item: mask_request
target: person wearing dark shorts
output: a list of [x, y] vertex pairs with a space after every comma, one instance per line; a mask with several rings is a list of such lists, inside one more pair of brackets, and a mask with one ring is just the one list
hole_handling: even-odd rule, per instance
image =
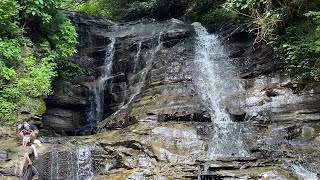
[[38, 155], [37, 150], [42, 145], [40, 141], [36, 139], [28, 150], [25, 154], [25, 161], [22, 172], [22, 175], [19, 180], [38, 180], [39, 178], [39, 174], [37, 170], [33, 165], [34, 160], [35, 160]]

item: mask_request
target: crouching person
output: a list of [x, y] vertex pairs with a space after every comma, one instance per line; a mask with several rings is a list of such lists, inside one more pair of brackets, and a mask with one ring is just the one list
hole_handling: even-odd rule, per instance
[[30, 125], [29, 124], [25, 124], [24, 127], [25, 128], [21, 131], [23, 134], [23, 139], [22, 146], [27, 146], [27, 145], [30, 141], [30, 137], [31, 137], [33, 133], [34, 135], [34, 131], [30, 129]]
[[28, 150], [29, 151], [25, 153], [25, 162], [23, 168], [22, 175], [19, 180], [38, 180], [39, 173], [33, 165], [34, 160], [36, 159], [38, 155], [37, 150], [42, 145], [40, 141], [36, 139]]
[[30, 124], [29, 124], [27, 119], [25, 119], [24, 118], [23, 123], [19, 128], [19, 136], [21, 139], [22, 140], [23, 140], [25, 133], [25, 127], [29, 125], [29, 129], [32, 131], [29, 135], [31, 139], [32, 140], [36, 139], [36, 138], [38, 131], [34, 125]]

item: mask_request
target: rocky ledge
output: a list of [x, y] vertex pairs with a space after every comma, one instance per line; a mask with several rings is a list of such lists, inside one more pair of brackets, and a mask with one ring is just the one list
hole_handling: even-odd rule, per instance
[[[54, 84], [54, 93], [47, 101], [47, 110], [43, 118], [43, 130], [54, 134], [69, 135], [79, 134], [83, 129], [97, 126], [94, 132], [123, 128], [139, 121], [186, 121], [209, 122], [211, 118], [208, 110], [203, 104], [199, 97], [192, 73], [194, 69], [195, 33], [193, 28], [190, 24], [174, 19], [159, 22], [149, 19], [124, 23], [114, 23], [110, 21], [81, 15], [76, 13], [65, 12], [76, 26], [79, 37], [79, 45], [77, 55], [68, 59], [93, 72], [92, 76], [61, 80], [57, 79]], [[207, 26], [208, 32], [218, 34], [226, 48], [231, 64], [236, 67], [238, 75], [233, 78], [241, 83], [243, 90], [233, 95], [241, 103], [234, 103], [232, 98], [228, 100], [226, 108], [235, 121], [251, 120], [255, 124], [266, 121], [270, 123], [286, 124], [305, 123], [317, 123], [320, 119], [320, 106], [316, 103], [320, 100], [319, 91], [319, 83], [301, 83], [289, 78], [287, 74], [281, 70], [282, 64], [272, 58], [272, 53], [264, 43], [253, 44], [254, 38], [244, 27], [236, 24], [225, 23]], [[111, 38], [115, 38], [114, 51], [111, 74], [104, 86], [103, 100], [102, 109], [102, 122], [92, 122], [91, 111], [95, 111], [94, 93], [100, 78], [108, 47], [112, 42]]]
[[[317, 179], [317, 174], [320, 167], [319, 151], [320, 139], [320, 125], [314, 128], [305, 126], [296, 131], [291, 127], [284, 128], [269, 126], [268, 131], [251, 132], [257, 136], [269, 138], [256, 140], [251, 138], [252, 144], [247, 150], [251, 152], [250, 156], [242, 157], [220, 157], [212, 158], [210, 150], [212, 139], [212, 128], [211, 123], [205, 122], [140, 122], [120, 130], [113, 130], [92, 136], [55, 138], [41, 138], [45, 145], [41, 149], [39, 158], [35, 163], [43, 179], [68, 179], [72, 180], [89, 178], [100, 179], [207, 179]], [[13, 146], [2, 147], [0, 152], [7, 152], [6, 156], [1, 156], [0, 167], [0, 176], [9, 179], [16, 179], [20, 172], [24, 149], [13, 142]]]
[[[76, 134], [87, 125], [97, 126], [94, 130], [95, 135], [83, 137], [45, 138], [48, 148], [39, 165], [42, 173], [49, 172], [55, 174], [59, 169], [64, 170], [60, 178], [94, 177], [94, 179], [275, 179], [318, 179], [320, 166], [319, 152], [320, 136], [320, 86], [318, 82], [308, 83], [297, 82], [281, 70], [282, 64], [273, 59], [271, 52], [264, 43], [253, 44], [253, 36], [246, 32], [246, 29], [234, 24], [223, 24], [208, 27], [209, 31], [219, 35], [227, 50], [230, 61], [237, 70], [237, 75], [233, 78], [242, 84], [242, 90], [231, 95], [236, 99], [229, 99], [225, 104], [226, 110], [238, 124], [244, 127], [242, 132], [245, 155], [241, 157], [230, 156], [226, 158], [216, 157], [211, 150], [218, 145], [214, 138], [215, 125], [211, 122], [209, 111], [200, 99], [192, 74], [194, 68], [195, 34], [193, 27], [187, 23], [174, 19], [158, 22], [149, 19], [133, 22], [116, 24], [106, 20], [86, 17], [73, 13], [67, 14], [76, 26], [79, 33], [80, 46], [77, 55], [69, 59], [96, 72], [91, 76], [65, 80], [59, 80], [55, 83], [55, 94], [49, 98], [47, 111], [43, 119], [44, 131], [50, 131], [60, 135]], [[103, 61], [115, 37], [112, 71], [104, 85], [103, 101], [103, 117], [101, 122], [88, 122], [88, 115], [92, 108], [93, 93], [103, 69]], [[16, 176], [15, 165], [17, 155], [16, 146], [3, 148], [0, 173], [5, 176]], [[78, 167], [85, 167], [87, 173], [77, 174]], [[61, 97], [57, 92], [65, 92]]]

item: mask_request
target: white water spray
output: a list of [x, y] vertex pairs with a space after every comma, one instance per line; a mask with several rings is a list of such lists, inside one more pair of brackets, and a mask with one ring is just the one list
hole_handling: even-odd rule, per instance
[[195, 52], [195, 66], [194, 70], [195, 82], [198, 93], [202, 100], [209, 110], [212, 118], [214, 129], [212, 141], [209, 147], [208, 154], [209, 158], [221, 157], [244, 156], [247, 154], [243, 147], [243, 127], [238, 123], [231, 121], [229, 115], [226, 111], [226, 107], [227, 101], [231, 100], [231, 94], [234, 94], [241, 89], [241, 84], [233, 79], [236, 75], [234, 68], [230, 63], [228, 56], [217, 36], [209, 34], [205, 28], [199, 23], [192, 23], [197, 34]]
[[92, 162], [91, 151], [90, 147], [80, 147], [75, 150], [59, 150], [46, 154], [46, 160], [42, 166], [49, 168], [43, 170], [44, 174], [41, 175], [42, 179], [59, 180], [66, 180], [64, 179], [73, 180], [91, 180], [93, 177], [93, 167]]
[[93, 88], [92, 93], [93, 91], [93, 101], [91, 101], [91, 106], [90, 111], [88, 114], [88, 121], [90, 124], [92, 129], [96, 124], [97, 124], [103, 119], [104, 109], [104, 93], [106, 85], [107, 80], [110, 78], [112, 72], [113, 60], [115, 52], [115, 48], [116, 38], [112, 37], [110, 42], [106, 48], [106, 53], [103, 65], [101, 67], [101, 75], [97, 81], [92, 88]]
[[91, 180], [93, 176], [92, 163], [91, 152], [89, 147], [82, 147], [78, 149], [77, 149], [76, 153], [77, 157], [77, 174], [76, 179], [87, 180]]
[[[160, 32], [157, 41], [157, 46], [150, 52], [150, 56], [146, 61], [145, 69], [144, 67], [137, 75], [139, 80], [138, 79], [138, 83], [133, 89], [133, 91], [131, 96], [129, 100], [126, 104], [126, 105], [122, 107], [122, 109], [127, 107], [136, 97], [136, 96], [140, 94], [142, 89], [145, 85], [146, 78], [149, 70], [152, 68], [156, 55], [160, 50], [162, 46], [162, 39], [161, 41], [162, 36], [162, 32]], [[136, 56], [140, 56], [141, 46], [140, 41], [138, 52]]]
[[140, 41], [137, 48], [137, 53], [134, 57], [134, 72], [136, 72], [138, 67], [140, 57], [141, 53], [142, 41]]

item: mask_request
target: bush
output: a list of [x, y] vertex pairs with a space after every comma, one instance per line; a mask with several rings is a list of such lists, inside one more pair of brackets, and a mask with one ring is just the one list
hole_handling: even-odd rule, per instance
[[223, 8], [217, 8], [219, 9], [215, 9], [208, 11], [210, 12], [205, 12], [202, 14], [195, 13], [190, 15], [189, 15], [193, 21], [197, 21], [202, 23], [203, 24], [211, 24], [219, 22], [233, 22], [237, 20], [238, 18], [235, 13], [227, 10]]
[[75, 77], [86, 76], [90, 75], [92, 73], [87, 70], [79, 65], [69, 61], [59, 60], [57, 62], [58, 70], [57, 68], [58, 73], [58, 77], [61, 79], [70, 79]]
[[140, 11], [150, 10], [155, 7], [155, 6], [159, 0], [104, 0], [89, 0], [84, 2], [78, 1], [78, 5], [76, 6], [73, 5], [74, 2], [72, 0], [68, 0], [60, 6], [61, 8], [74, 11], [86, 13], [88, 14], [106, 18], [109, 19], [116, 20], [120, 20], [125, 18], [131, 12], [139, 10]]
[[57, 0], [26, 0], [22, 1], [10, 0], [2, 0], [0, 3], [0, 80], [0, 124], [9, 125], [15, 123], [20, 113], [24, 107], [28, 106], [30, 113], [35, 112], [39, 112], [43, 113], [43, 104], [33, 106], [31, 102], [37, 102], [51, 93], [51, 86], [52, 78], [57, 76], [56, 67], [56, 60], [73, 54], [76, 50], [77, 41], [76, 40], [76, 31], [68, 19], [56, 11]]
[[[268, 0], [264, 1], [256, 0], [227, 0], [224, 7], [229, 10], [237, 13], [244, 18], [249, 25], [251, 31], [255, 32], [257, 37], [255, 42], [264, 41], [269, 43], [274, 49], [276, 57], [277, 58], [286, 62], [287, 64], [287, 70], [294, 76], [301, 80], [313, 79], [318, 80], [320, 79], [320, 64], [319, 60], [320, 48], [320, 15], [319, 13], [320, 1], [316, 0], [310, 0], [307, 4], [305, 0], [296, 0], [292, 1], [282, 0]], [[274, 37], [275, 34], [279, 34], [278, 35]]]
[[282, 60], [287, 63], [287, 68], [291, 75], [296, 77], [301, 80], [305, 80], [312, 79], [319, 80], [320, 74], [320, 68], [319, 64], [320, 58], [320, 12], [310, 12], [305, 14], [306, 18], [302, 19], [294, 24], [293, 26], [286, 28], [285, 34], [278, 36], [272, 41], [270, 43], [274, 48], [277, 58]]

